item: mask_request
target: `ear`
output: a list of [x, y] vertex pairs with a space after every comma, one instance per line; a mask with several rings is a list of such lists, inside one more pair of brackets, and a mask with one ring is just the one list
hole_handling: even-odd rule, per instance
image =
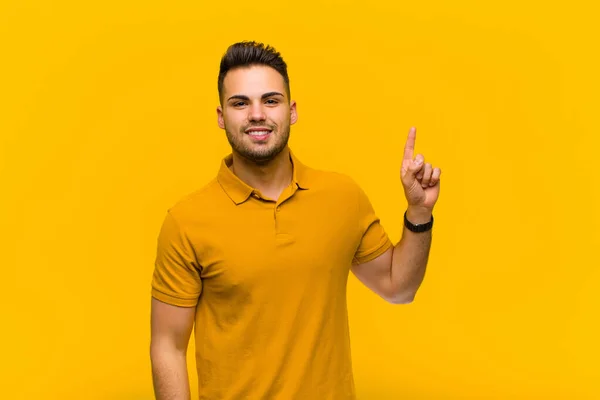
[[221, 106], [218, 106], [216, 110], [217, 112], [218, 121], [218, 125], [221, 129], [225, 129], [225, 126], [223, 116], [223, 111]]
[[291, 125], [295, 123], [296, 123], [297, 119], [298, 119], [297, 108], [296, 102], [292, 100], [290, 104], [290, 123]]

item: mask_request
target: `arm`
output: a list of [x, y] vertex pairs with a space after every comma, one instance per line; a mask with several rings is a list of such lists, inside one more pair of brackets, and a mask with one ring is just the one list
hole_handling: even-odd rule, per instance
[[[412, 302], [424, 278], [432, 237], [431, 231], [416, 233], [404, 228], [401, 240], [393, 247], [375, 259], [365, 263], [352, 265], [352, 271], [357, 278], [370, 289], [388, 302], [395, 304], [406, 304]], [[428, 222], [432, 216], [429, 212], [429, 218], [426, 212], [416, 210], [409, 208], [407, 212], [407, 217], [412, 223], [419, 224]]]
[[[354, 264], [352, 270], [359, 280], [376, 293], [388, 301], [395, 304], [412, 302], [423, 280], [431, 246], [432, 236], [431, 230], [424, 232], [415, 233], [405, 227], [400, 241], [394, 246], [376, 258], [360, 265]], [[401, 175], [403, 187], [408, 204], [407, 213], [407, 219], [414, 224], [424, 224], [431, 220], [434, 206], [439, 196], [441, 170], [428, 163], [424, 163], [424, 158], [420, 153], [413, 161], [413, 155], [416, 133], [414, 127], [410, 132], [405, 147]]]
[[154, 389], [157, 400], [190, 400], [190, 392], [186, 358], [187, 349], [194, 324], [196, 307], [202, 288], [202, 281], [192, 242], [183, 226], [179, 224], [170, 210], [165, 217], [158, 238], [155, 266], [152, 280], [151, 317], [151, 338], [150, 351]]
[[195, 307], [180, 307], [167, 304], [152, 297], [151, 310], [151, 341], [150, 350], [154, 391], [157, 400], [190, 400], [190, 392], [186, 358], [187, 349], [194, 322]]

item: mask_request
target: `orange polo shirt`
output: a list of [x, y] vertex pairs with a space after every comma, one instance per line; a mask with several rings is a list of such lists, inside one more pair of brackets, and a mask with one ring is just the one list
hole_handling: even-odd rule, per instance
[[260, 191], [245, 184], [229, 168], [233, 159], [231, 153], [223, 159], [216, 178], [200, 189], [182, 198], [168, 210], [158, 237], [158, 246], [151, 292], [156, 299], [177, 306], [196, 307], [195, 334], [196, 361], [200, 399], [212, 400], [267, 399], [345, 400], [356, 399], [351, 360], [346, 294], [347, 281], [353, 259], [364, 262], [374, 259], [393, 245], [375, 213], [366, 195], [354, 181], [346, 175], [307, 167], [290, 151], [294, 178], [277, 201], [262, 198]]

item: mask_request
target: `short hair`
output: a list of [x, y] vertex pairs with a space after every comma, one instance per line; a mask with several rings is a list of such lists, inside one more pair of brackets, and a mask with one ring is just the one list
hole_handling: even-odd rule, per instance
[[286, 90], [289, 100], [290, 96], [290, 89], [289, 78], [287, 70], [287, 65], [280, 54], [272, 46], [253, 41], [242, 41], [229, 46], [227, 50], [221, 59], [218, 80], [218, 88], [219, 98], [222, 103], [223, 82], [227, 72], [235, 68], [246, 67], [257, 65], [269, 66], [279, 72], [284, 80]]

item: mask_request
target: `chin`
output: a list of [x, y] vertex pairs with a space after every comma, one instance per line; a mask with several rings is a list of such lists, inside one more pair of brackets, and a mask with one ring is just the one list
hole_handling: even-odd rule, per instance
[[267, 148], [269, 149], [262, 149], [263, 151], [256, 152], [252, 151], [248, 151], [243, 153], [246, 157], [257, 162], [267, 162], [275, 158], [279, 154], [282, 152], [285, 147], [281, 149], [276, 148], [272, 147]]

